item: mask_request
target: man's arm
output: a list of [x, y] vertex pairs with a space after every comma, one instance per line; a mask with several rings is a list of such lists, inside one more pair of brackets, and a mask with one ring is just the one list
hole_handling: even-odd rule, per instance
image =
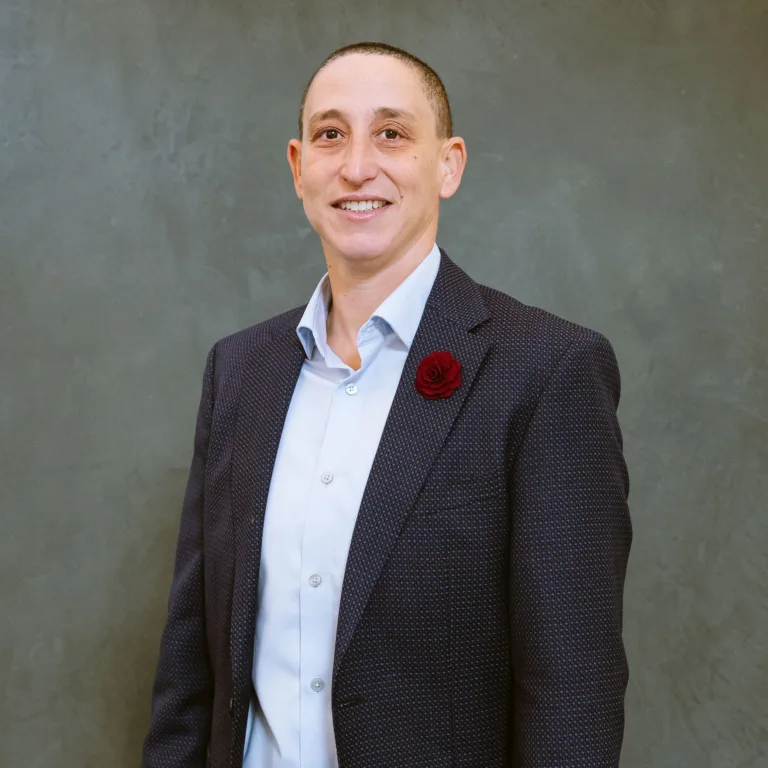
[[601, 333], [590, 330], [581, 335], [559, 361], [529, 421], [511, 476], [512, 530], [510, 568], [511, 649], [514, 678], [513, 756], [515, 768], [612, 768], [619, 765], [624, 725], [624, 697], [629, 671], [622, 639], [623, 586], [632, 535], [628, 506], [629, 479], [622, 451], [622, 437], [616, 414], [620, 396], [620, 375], [612, 345]]
[[144, 742], [142, 768], [167, 768], [172, 765], [187, 768], [205, 768], [212, 710], [213, 682], [207, 652], [205, 629], [203, 563], [203, 517], [204, 475], [213, 406], [213, 392], [214, 346], [207, 357], [195, 431], [193, 456], [184, 499], [176, 552], [175, 566], [153, 691], [150, 726]]

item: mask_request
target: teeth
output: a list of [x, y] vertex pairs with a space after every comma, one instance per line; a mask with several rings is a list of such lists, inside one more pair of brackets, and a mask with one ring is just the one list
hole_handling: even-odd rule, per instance
[[343, 209], [354, 211], [363, 211], [376, 209], [386, 205], [386, 201], [375, 200], [377, 201], [346, 201], [341, 203], [339, 207]]

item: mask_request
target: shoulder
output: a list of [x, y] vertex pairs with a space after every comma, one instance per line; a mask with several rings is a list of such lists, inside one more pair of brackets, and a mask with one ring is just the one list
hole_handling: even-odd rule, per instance
[[242, 367], [242, 363], [248, 358], [252, 351], [276, 337], [287, 333], [294, 332], [307, 304], [303, 304], [221, 338], [213, 345], [208, 354], [208, 360], [213, 374], [215, 389], [223, 378], [236, 374]]
[[593, 365], [611, 371], [612, 376], [618, 376], [615, 354], [610, 341], [601, 331], [570, 320], [537, 306], [527, 304], [495, 288], [477, 283], [491, 315], [486, 331], [500, 360], [504, 362], [515, 376], [524, 375], [535, 388], [543, 386], [555, 370], [566, 366], [572, 361], [591, 360]]

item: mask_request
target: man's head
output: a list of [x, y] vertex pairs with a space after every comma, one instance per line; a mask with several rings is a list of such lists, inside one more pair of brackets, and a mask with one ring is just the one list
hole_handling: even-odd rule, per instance
[[[379, 43], [360, 43], [334, 51], [314, 74], [304, 91], [299, 116], [299, 138], [289, 141], [287, 157], [292, 170], [297, 196], [303, 201], [306, 215], [321, 239], [327, 257], [354, 261], [375, 259], [379, 265], [391, 262], [417, 246], [429, 248], [436, 238], [440, 198], [450, 198], [458, 188], [466, 161], [466, 149], [462, 138], [452, 136], [451, 112], [442, 82], [431, 68], [403, 50]], [[367, 213], [344, 211], [339, 201], [347, 197], [388, 201], [386, 206]]]

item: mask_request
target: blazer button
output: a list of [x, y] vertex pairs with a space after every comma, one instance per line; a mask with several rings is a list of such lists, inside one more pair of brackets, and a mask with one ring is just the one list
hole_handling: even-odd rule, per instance
[[230, 698], [229, 703], [229, 715], [232, 716], [234, 711], [234, 698]]

